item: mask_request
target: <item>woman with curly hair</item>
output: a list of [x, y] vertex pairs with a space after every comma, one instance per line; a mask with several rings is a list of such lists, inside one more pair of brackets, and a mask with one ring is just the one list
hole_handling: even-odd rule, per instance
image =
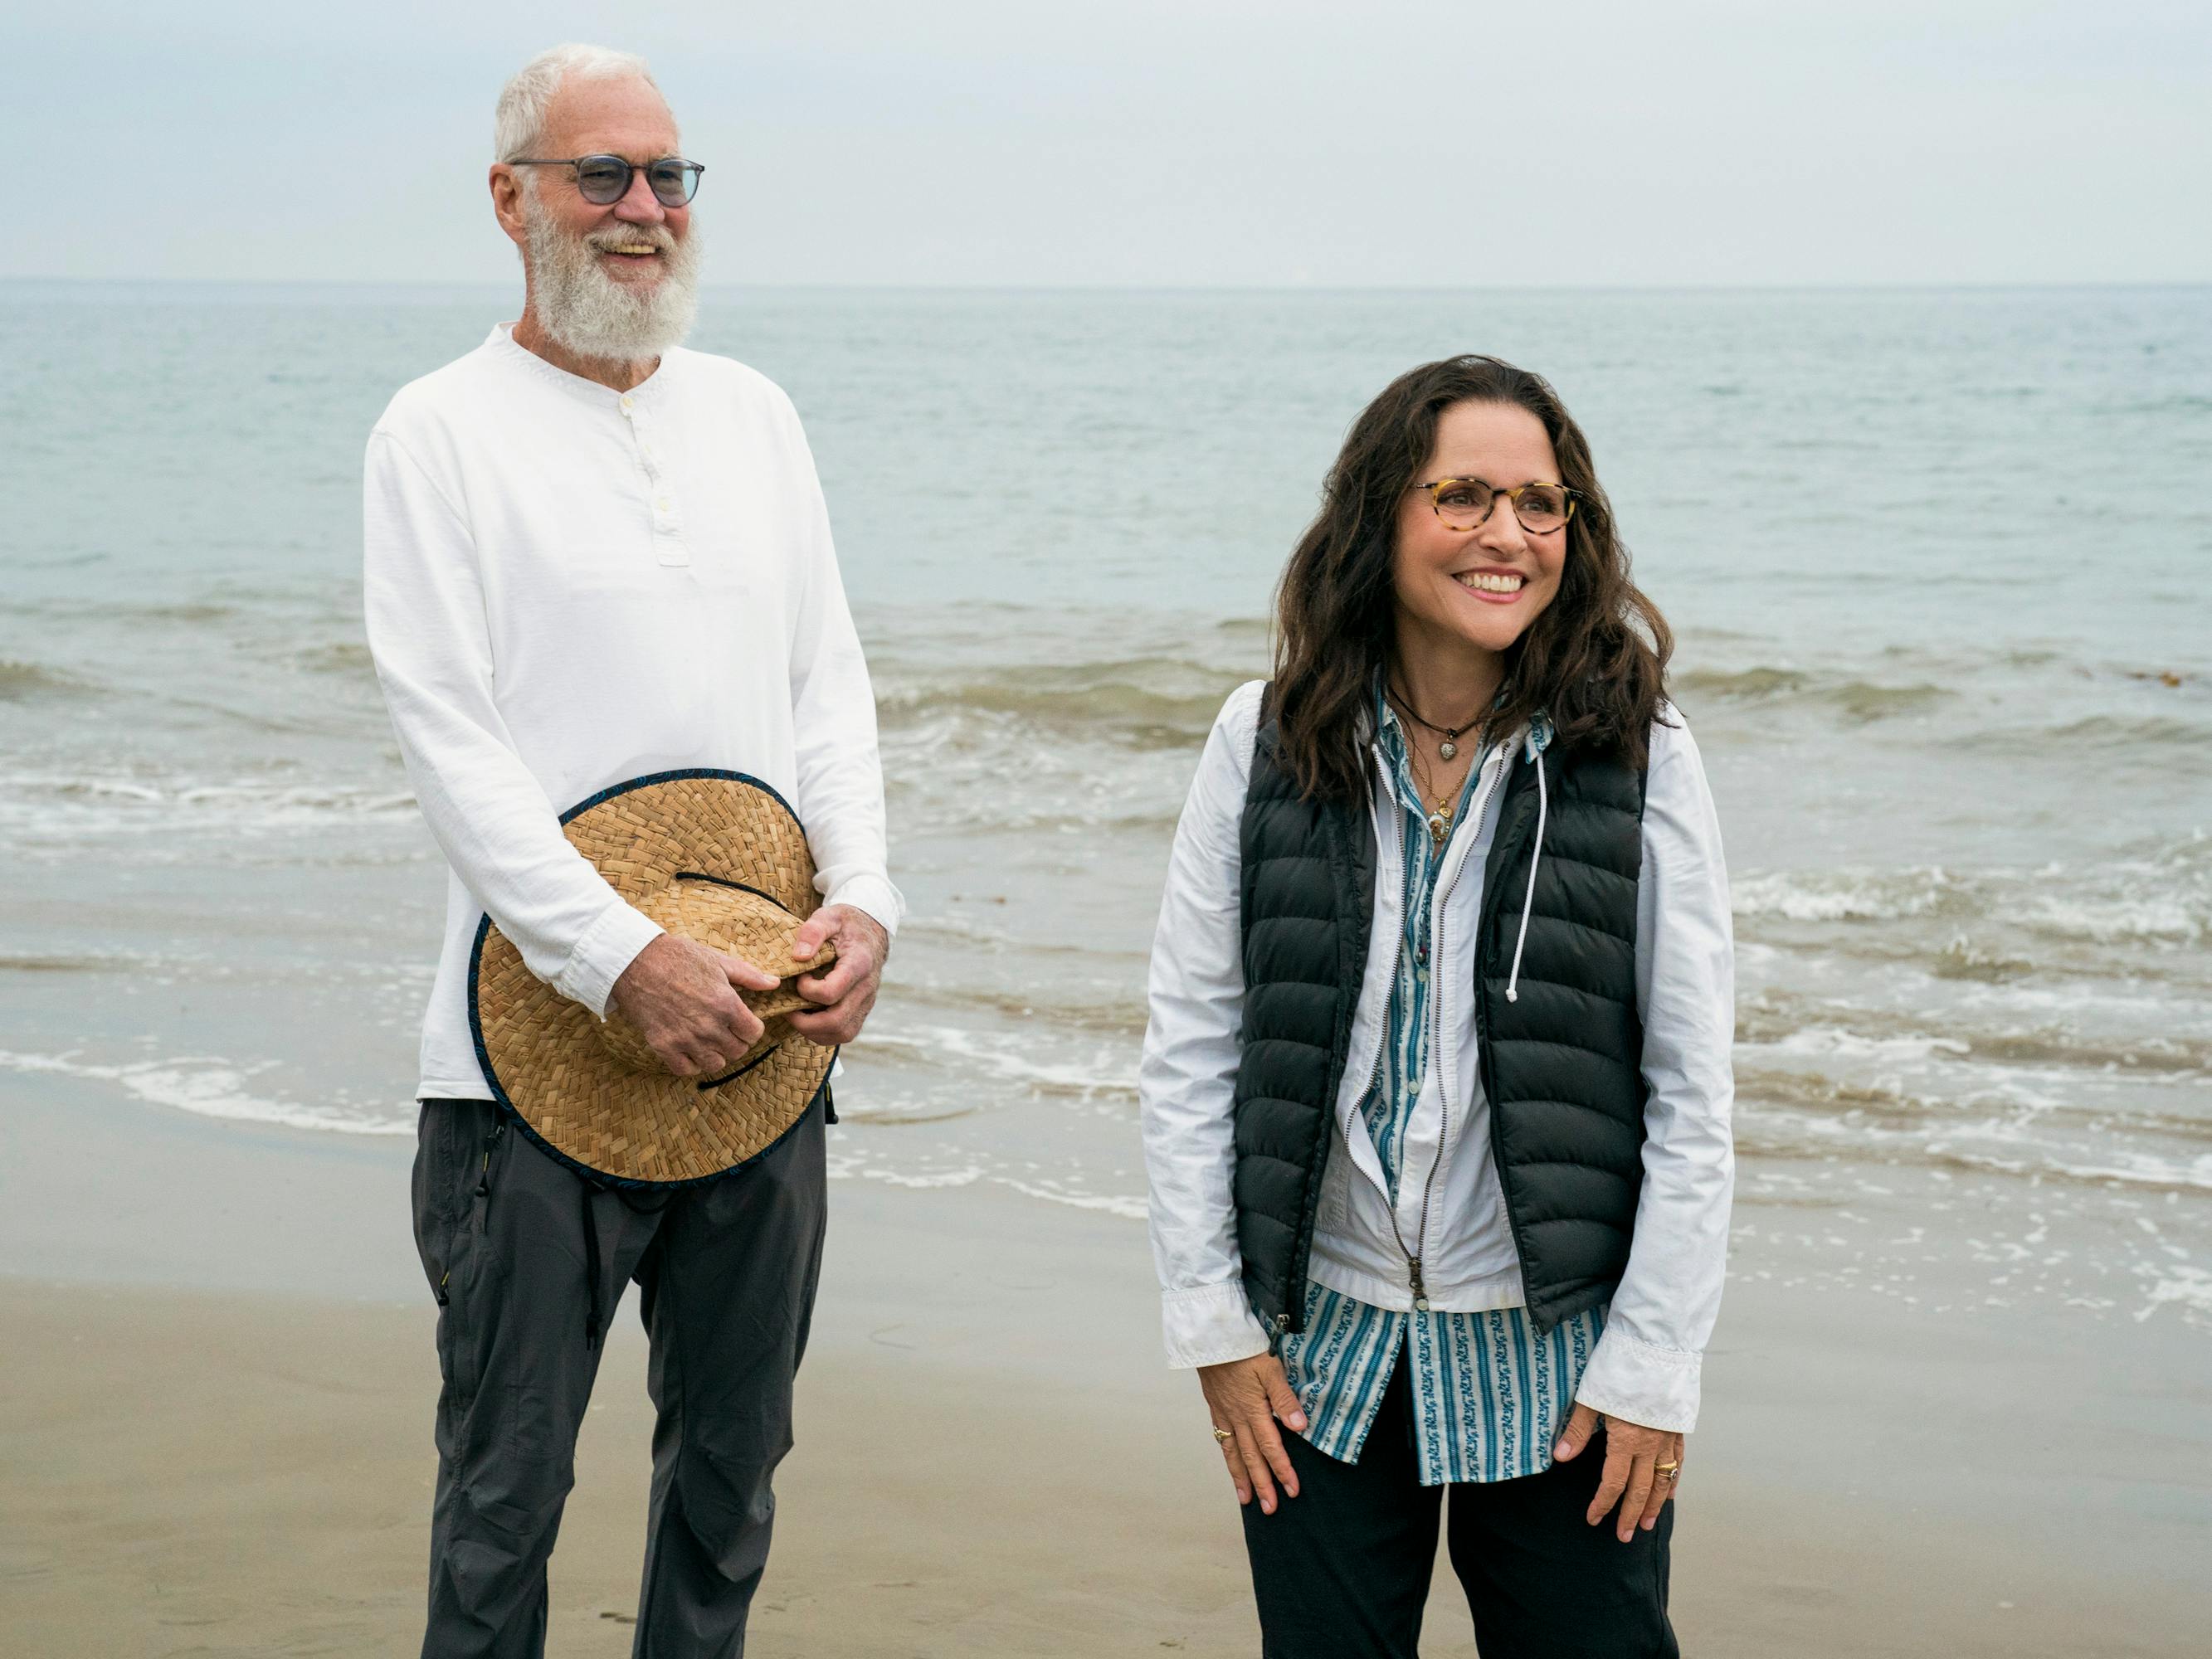
[[1195, 1370], [1243, 1516], [1264, 1642], [1269, 1659], [1413, 1656], [1441, 1524], [1486, 1656], [1674, 1655], [1666, 1608], [1671, 1518], [1723, 1280], [1732, 1177], [1732, 943], [1719, 830], [1696, 744], [1664, 696], [1670, 632], [1635, 585], [1584, 436], [1542, 378], [1486, 356], [1422, 365], [1390, 385], [1356, 421], [1278, 591], [1275, 674], [1232, 693], [1208, 738], [1177, 832], [1153, 957], [1141, 1088], [1154, 1249], [1170, 1362]]

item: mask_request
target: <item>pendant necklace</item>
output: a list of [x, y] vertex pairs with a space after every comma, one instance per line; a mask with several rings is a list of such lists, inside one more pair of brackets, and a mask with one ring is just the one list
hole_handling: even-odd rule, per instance
[[1455, 758], [1459, 751], [1457, 738], [1475, 722], [1472, 717], [1453, 726], [1442, 726], [1422, 716], [1402, 692], [1394, 689], [1394, 698], [1401, 709], [1416, 724], [1441, 736], [1437, 749], [1438, 757], [1448, 762]]
[[1450, 831], [1454, 806], [1449, 800], [1439, 799], [1436, 811], [1428, 817], [1426, 823], [1436, 848], [1441, 850], [1448, 840]]
[[1413, 763], [1417, 782], [1424, 796], [1435, 795], [1437, 803], [1434, 811], [1426, 817], [1425, 823], [1436, 850], [1440, 852], [1449, 837], [1456, 804], [1450, 794], [1435, 789], [1410, 750], [1407, 757]]

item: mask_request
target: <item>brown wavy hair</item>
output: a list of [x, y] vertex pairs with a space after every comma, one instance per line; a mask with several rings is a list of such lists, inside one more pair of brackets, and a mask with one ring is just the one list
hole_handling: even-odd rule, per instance
[[1658, 609], [1630, 580], [1630, 562], [1582, 431], [1545, 379], [1490, 356], [1464, 355], [1421, 365], [1394, 380], [1356, 419], [1325, 482], [1322, 508], [1289, 560], [1276, 592], [1274, 672], [1266, 711], [1279, 720], [1282, 756], [1304, 795], [1350, 801], [1365, 799], [1369, 777], [1359, 732], [1378, 678], [1389, 670], [1395, 637], [1394, 562], [1399, 504], [1428, 464], [1443, 412], [1468, 400], [1515, 405], [1533, 414], [1547, 429], [1565, 485], [1578, 492], [1559, 589], [1553, 601], [1504, 653], [1504, 703], [1486, 721], [1486, 732], [1513, 732], [1540, 710], [1550, 718], [1557, 743], [1610, 750], [1641, 768], [1662, 697], [1673, 635]]

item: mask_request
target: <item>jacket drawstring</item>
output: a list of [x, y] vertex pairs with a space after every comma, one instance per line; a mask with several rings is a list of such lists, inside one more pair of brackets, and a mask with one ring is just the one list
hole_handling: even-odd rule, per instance
[[1517, 980], [1531, 915], [1534, 893], [1545, 832], [1547, 811], [1547, 792], [1541, 747], [1534, 747], [1531, 757], [1538, 769], [1539, 799], [1539, 819], [1516, 943], [1505, 995], [1509, 1002], [1517, 1001]]

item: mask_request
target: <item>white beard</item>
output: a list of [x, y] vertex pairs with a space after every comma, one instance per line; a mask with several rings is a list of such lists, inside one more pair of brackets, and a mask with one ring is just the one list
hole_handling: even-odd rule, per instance
[[[639, 238], [663, 247], [664, 274], [651, 289], [634, 288], [612, 277], [600, 265], [588, 238], [567, 235], [526, 193], [524, 212], [527, 239], [526, 262], [538, 319], [552, 342], [580, 357], [627, 362], [651, 360], [684, 340], [696, 319], [702, 245], [696, 228], [677, 240], [658, 227], [639, 232]], [[611, 231], [593, 234], [613, 239]]]

